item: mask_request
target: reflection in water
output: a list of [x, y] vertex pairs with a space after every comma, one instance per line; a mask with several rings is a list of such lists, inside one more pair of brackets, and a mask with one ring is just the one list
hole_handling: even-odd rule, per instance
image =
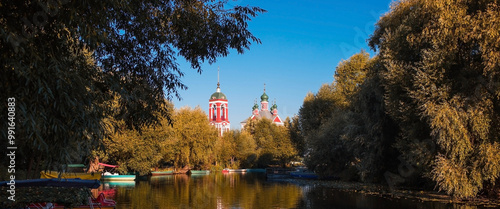
[[474, 206], [459, 204], [423, 201], [413, 199], [399, 198], [401, 199], [388, 198], [357, 192], [350, 192], [317, 186], [318, 187], [311, 187], [308, 192], [304, 192], [304, 196], [295, 208], [318, 208], [341, 209], [411, 209], [475, 209], [492, 208], [490, 207]]
[[136, 183], [134, 188], [117, 186], [115, 199], [118, 203], [117, 208], [270, 208], [294, 208], [299, 200], [302, 196], [301, 188], [291, 184], [279, 184], [266, 182], [263, 175], [253, 174], [247, 174], [243, 175], [239, 174], [215, 174], [210, 175], [172, 175], [155, 177], [151, 177], [150, 181], [141, 181]]
[[367, 209], [390, 208], [415, 208], [448, 209], [476, 209], [481, 207], [446, 204], [434, 202], [422, 202], [404, 199], [390, 199], [353, 192], [345, 192], [317, 186], [311, 186], [297, 185], [285, 182], [267, 182], [264, 175], [252, 173], [243, 174], [239, 173], [223, 174], [218, 173], [207, 175], [172, 175], [152, 177], [147, 181], [139, 181], [132, 185], [105, 185], [104, 189], [114, 194], [114, 198], [118, 203], [117, 208], [138, 208], [213, 208], [324, 208], [343, 209], [352, 208]]

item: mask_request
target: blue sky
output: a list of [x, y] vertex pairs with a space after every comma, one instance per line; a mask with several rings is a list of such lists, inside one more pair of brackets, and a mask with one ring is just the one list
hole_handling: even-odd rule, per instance
[[333, 82], [334, 69], [342, 59], [346, 59], [363, 49], [367, 50], [373, 55], [368, 46], [366, 40], [374, 30], [374, 25], [381, 15], [389, 10], [391, 0], [328, 1], [324, 0], [320, 1], [304, 0], [300, 1], [262, 0], [242, 0], [238, 1], [229, 1], [230, 5], [246, 5], [257, 6], [267, 10], [267, 13], [261, 14], [249, 22], [249, 29], [257, 37], [261, 39], [262, 44], [253, 43], [249, 50], [242, 54], [233, 51], [226, 57], [219, 58], [216, 64], [203, 64], [203, 73], [199, 74], [180, 58], [180, 66], [185, 75], [182, 80], [189, 89], [180, 91], [182, 101], [174, 100], [175, 108], [186, 106], [194, 107], [199, 106], [208, 113], [208, 101], [211, 94], [217, 89], [217, 68], [220, 67], [220, 77], [221, 91], [228, 97], [229, 117], [232, 129], [239, 129], [241, 122], [251, 115], [252, 106], [258, 97], [258, 103], [263, 92], [263, 85], [266, 84], [266, 93], [271, 101], [276, 100], [280, 117], [284, 120], [287, 116], [291, 117], [298, 113], [304, 98], [308, 92], [316, 93], [322, 84]]

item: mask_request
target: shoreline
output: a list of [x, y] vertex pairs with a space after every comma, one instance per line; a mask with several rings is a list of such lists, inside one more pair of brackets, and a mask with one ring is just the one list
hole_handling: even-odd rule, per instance
[[411, 199], [428, 202], [435, 202], [457, 204], [462, 204], [472, 206], [495, 207], [500, 207], [500, 199], [482, 197], [478, 197], [471, 199], [458, 199], [448, 195], [446, 193], [435, 191], [406, 189], [402, 188], [390, 189], [389, 186], [385, 185], [370, 183], [351, 182], [339, 181], [321, 180], [299, 179], [283, 179], [278, 181], [286, 182], [303, 186], [316, 186], [347, 192], [354, 192], [386, 198], [395, 199]]

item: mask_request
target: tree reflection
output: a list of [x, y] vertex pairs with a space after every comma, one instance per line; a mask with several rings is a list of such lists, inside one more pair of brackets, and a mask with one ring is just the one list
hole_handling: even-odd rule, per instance
[[218, 173], [207, 175], [171, 175], [155, 177], [151, 177], [149, 181], [137, 181], [134, 187], [118, 185], [114, 187], [115, 199], [118, 203], [117, 208], [156, 208], [160, 209], [167, 208], [258, 208], [323, 208], [346, 209], [356, 208], [363, 209], [389, 209], [410, 208], [425, 209], [429, 208], [436, 209], [480, 209], [485, 207], [479, 206], [473, 206], [438, 202], [422, 201], [414, 199], [399, 198], [390, 198], [350, 191], [343, 191], [317, 185], [298, 185], [287, 182], [267, 182], [263, 174], [246, 173], [246, 174], [237, 173], [225, 174]]
[[291, 184], [274, 184], [267, 183], [262, 177], [257, 177], [252, 174], [232, 174], [226, 175], [220, 174], [212, 175], [173, 175], [157, 177], [153, 177], [147, 182], [137, 182], [135, 188], [129, 188], [117, 187], [116, 198], [120, 208], [277, 208], [294, 208], [302, 196], [302, 192], [299, 186]]

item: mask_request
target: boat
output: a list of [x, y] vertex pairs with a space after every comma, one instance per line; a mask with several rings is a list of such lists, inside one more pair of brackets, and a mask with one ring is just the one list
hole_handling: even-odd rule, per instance
[[155, 171], [151, 172], [152, 176], [168, 175], [172, 175], [174, 171], [173, 170], [170, 170], [166, 171]]
[[210, 173], [210, 171], [208, 170], [191, 170], [188, 172], [192, 175], [205, 175]]
[[[105, 198], [103, 193], [99, 193], [101, 194], [96, 198], [91, 198], [89, 201], [89, 205], [83, 205], [71, 208], [74, 209], [99, 209], [115, 209], [116, 203], [114, 200], [109, 199]], [[52, 208], [56, 209], [59, 208], [67, 208], [67, 207], [60, 205], [55, 204]], [[38, 207], [33, 207], [36, 208]]]
[[264, 173], [267, 171], [264, 169], [246, 169], [246, 172], [253, 173]]
[[266, 178], [269, 179], [282, 179], [291, 178], [290, 173], [295, 169], [285, 168], [276, 168], [272, 167], [274, 168], [266, 168]]
[[264, 169], [230, 169], [226, 168], [222, 170], [222, 173], [264, 173], [267, 171]]
[[[15, 183], [16, 188], [19, 187], [28, 187], [32, 190], [31, 188], [38, 188], [47, 187], [51, 188], [58, 187], [85, 188], [94, 189], [99, 188], [101, 184], [99, 180], [93, 179], [94, 180], [71, 179], [67, 179], [53, 178], [51, 179], [42, 179], [20, 180], [16, 180]], [[84, 209], [93, 208], [110, 209], [114, 209], [117, 203], [113, 200], [105, 198], [104, 194], [100, 193], [97, 198], [89, 197], [88, 204], [75, 207], [72, 208], [77, 209]], [[55, 202], [51, 203], [47, 203], [42, 197], [35, 197], [42, 199], [37, 199], [32, 201], [41, 201], [39, 202], [29, 203], [28, 208], [66, 208], [66, 207]], [[4, 182], [0, 182], [0, 187], [8, 186], [10, 182], [6, 181]]]
[[247, 172], [247, 169], [228, 169], [229, 173], [243, 173]]
[[135, 187], [136, 182], [134, 181], [105, 181], [107, 182], [103, 182], [105, 186], [110, 187]]
[[[85, 187], [93, 189], [98, 188], [99, 188], [100, 184], [101, 184], [99, 180], [84, 180], [76, 178], [70, 179], [65, 179], [52, 178], [48, 179], [40, 179], [20, 180], [16, 180], [15, 182], [15, 186], [18, 187]], [[4, 182], [0, 182], [0, 187], [4, 186], [8, 186], [9, 181], [2, 181]]]
[[111, 172], [104, 172], [101, 177], [101, 180], [104, 181], [108, 182], [117, 181], [135, 181], [136, 177], [136, 175], [121, 175], [117, 173], [110, 173], [115, 171], [113, 170], [118, 167], [117, 165], [113, 165], [101, 163], [98, 164], [101, 166], [107, 167], [111, 168]]
[[290, 172], [290, 176], [294, 178], [307, 179], [317, 179], [320, 177], [317, 174], [311, 171], [296, 171], [294, 172]]
[[[115, 209], [116, 203], [114, 200], [109, 199], [105, 198], [103, 193], [99, 193], [101, 194], [96, 198], [89, 198], [89, 204], [87, 205], [82, 205], [74, 207], [71, 208], [73, 209], [98, 209], [96, 208], [103, 209]], [[42, 209], [49, 208], [51, 209], [68, 208], [65, 206], [54, 203], [33, 203], [28, 206], [28, 208], [38, 208]]]
[[[61, 174], [60, 178], [67, 179], [73, 179], [78, 178], [84, 180], [97, 180], [101, 179], [102, 172], [95, 172], [93, 173], [61, 173]], [[41, 173], [40, 171], [41, 177], [39, 178], [44, 179], [48, 179], [59, 178], [59, 173], [56, 171], [42, 171]]]
[[111, 174], [107, 174], [107, 172], [101, 176], [101, 180], [104, 181], [110, 181], [108, 182], [115, 181], [134, 181], [136, 179], [136, 175], [125, 175]]

